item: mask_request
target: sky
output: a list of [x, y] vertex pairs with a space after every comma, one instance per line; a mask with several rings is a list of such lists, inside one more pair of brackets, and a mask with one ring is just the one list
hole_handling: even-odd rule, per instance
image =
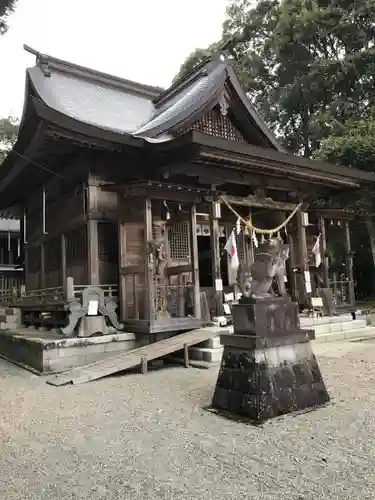
[[220, 38], [228, 0], [130, 0], [18, 0], [15, 12], [9, 18], [9, 32], [0, 38], [1, 75], [0, 82], [0, 117], [9, 116], [20, 117], [22, 113], [26, 68], [34, 65], [35, 57], [23, 50], [23, 43], [40, 52], [84, 66], [142, 83], [167, 87], [188, 55], [197, 47], [205, 47]]

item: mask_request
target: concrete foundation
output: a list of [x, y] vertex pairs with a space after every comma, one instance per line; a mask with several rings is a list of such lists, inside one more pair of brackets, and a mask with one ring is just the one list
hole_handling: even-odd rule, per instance
[[10, 361], [39, 374], [47, 374], [63, 372], [70, 369], [81, 366], [139, 347], [134, 334], [130, 333], [119, 333], [87, 338], [65, 338], [58, 334], [48, 331], [41, 331], [30, 328], [16, 328], [18, 329], [5, 331], [0, 333], [0, 356]]

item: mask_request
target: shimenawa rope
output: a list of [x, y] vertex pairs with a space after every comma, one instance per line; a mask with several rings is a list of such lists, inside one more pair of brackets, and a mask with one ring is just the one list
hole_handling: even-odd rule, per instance
[[254, 226], [250, 221], [251, 220], [246, 220], [234, 209], [232, 207], [222, 195], [220, 199], [239, 220], [247, 227], [252, 231], [256, 233], [263, 234], [268, 234], [272, 236], [273, 234], [278, 232], [286, 226], [291, 219], [295, 216], [298, 211], [302, 207], [303, 203], [300, 203], [285, 220], [282, 224], [273, 229], [261, 229]]

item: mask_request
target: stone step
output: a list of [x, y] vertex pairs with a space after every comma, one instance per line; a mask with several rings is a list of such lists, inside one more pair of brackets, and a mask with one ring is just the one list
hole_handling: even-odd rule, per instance
[[1, 314], [0, 312], [0, 322], [6, 322], [15, 323], [19, 322], [20, 318], [19, 315], [9, 314]]
[[301, 327], [309, 328], [318, 325], [333, 324], [353, 321], [353, 318], [351, 314], [342, 314], [344, 315], [330, 317], [326, 316], [313, 318], [308, 317], [300, 316], [300, 321]]
[[364, 328], [347, 330], [325, 334], [316, 335], [316, 339], [312, 342], [315, 343], [336, 342], [346, 340], [350, 340], [364, 338], [375, 338], [375, 327], [368, 327]]
[[221, 346], [220, 340], [220, 336], [218, 336], [210, 339], [201, 343], [202, 344], [197, 345], [196, 348], [207, 348], [211, 349], [220, 348]]
[[20, 327], [19, 323], [9, 322], [0, 322], [0, 330], [15, 330]]
[[327, 334], [344, 331], [353, 330], [358, 330], [362, 328], [364, 329], [367, 328], [367, 322], [363, 318], [358, 320], [353, 320], [350, 322], [335, 323], [331, 324], [319, 325], [314, 325], [310, 328], [314, 330], [316, 336], [319, 335]]
[[221, 361], [223, 351], [223, 347], [210, 348], [190, 347], [189, 350], [189, 357], [193, 360], [199, 361], [203, 361], [209, 363], [220, 363]]

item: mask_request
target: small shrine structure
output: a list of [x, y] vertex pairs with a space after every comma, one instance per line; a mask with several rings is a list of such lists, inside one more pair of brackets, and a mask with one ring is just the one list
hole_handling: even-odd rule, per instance
[[[374, 174], [295, 156], [286, 151], [266, 126], [247, 97], [229, 61], [215, 56], [165, 90], [105, 74], [27, 49], [36, 55], [36, 65], [27, 70], [24, 108], [18, 140], [0, 169], [0, 209], [4, 215], [19, 219], [21, 224], [20, 250], [25, 271], [25, 289], [11, 302], [29, 313], [29, 324], [42, 321], [40, 314], [46, 312], [65, 325], [72, 303], [83, 306], [82, 292], [88, 285], [102, 289], [104, 300], [117, 303], [114, 324], [121, 324], [126, 331], [151, 336], [196, 328], [202, 324], [202, 292], [206, 295], [211, 316], [221, 314], [223, 293], [232, 290], [237, 278], [232, 275], [223, 247], [239, 216], [257, 228], [274, 229], [282, 225], [278, 235], [290, 246], [290, 258], [287, 262], [287, 288], [303, 307], [309, 294], [321, 285], [339, 290], [342, 303], [354, 303], [354, 294], [349, 225], [342, 215], [308, 210], [311, 194], [327, 197], [375, 181]], [[255, 240], [263, 238], [262, 231], [251, 234], [242, 224], [236, 237], [241, 262], [248, 266], [253, 262]], [[335, 230], [343, 246], [344, 266], [330, 274], [326, 235]], [[311, 272], [315, 269], [311, 251], [319, 234], [323, 259], [315, 285]], [[287, 224], [281, 224], [293, 213]]]

